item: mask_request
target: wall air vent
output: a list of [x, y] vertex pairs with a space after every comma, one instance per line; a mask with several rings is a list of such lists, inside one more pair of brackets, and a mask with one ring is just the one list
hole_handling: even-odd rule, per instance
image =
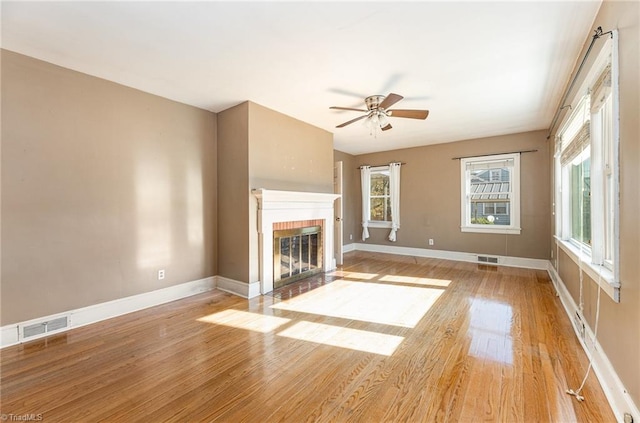
[[481, 255], [477, 256], [477, 261], [480, 263], [494, 264], [498, 264], [498, 257], [486, 256], [479, 256]]
[[70, 326], [70, 320], [69, 316], [63, 316], [27, 325], [20, 325], [19, 335], [22, 342], [48, 335], [63, 331]]

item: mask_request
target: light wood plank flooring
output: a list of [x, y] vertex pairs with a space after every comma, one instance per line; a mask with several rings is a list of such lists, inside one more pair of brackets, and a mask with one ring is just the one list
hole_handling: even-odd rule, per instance
[[566, 388], [578, 388], [588, 364], [546, 272], [412, 257], [353, 252], [345, 256], [345, 265], [332, 274], [317, 276], [283, 288], [268, 296], [245, 300], [216, 290], [1, 351], [0, 411], [6, 415], [40, 414], [45, 422], [160, 422], [164, 421], [269, 422], [466, 422], [489, 421], [522, 422], [610, 422], [616, 421], [593, 374], [582, 391], [587, 401], [580, 403], [565, 393]]

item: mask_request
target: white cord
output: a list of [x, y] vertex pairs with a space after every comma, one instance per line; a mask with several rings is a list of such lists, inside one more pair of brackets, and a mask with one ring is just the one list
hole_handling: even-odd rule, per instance
[[[580, 386], [576, 391], [569, 389], [565, 392], [570, 395], [575, 396], [578, 401], [584, 401], [584, 397], [580, 393], [584, 387], [584, 386], [592, 368], [594, 352], [597, 341], [597, 335], [599, 323], [601, 288], [600, 286], [601, 278], [599, 275], [598, 280], [598, 292], [596, 308], [596, 313], [594, 329], [594, 336], [591, 349], [589, 355], [589, 364], [587, 370]], [[600, 265], [600, 272], [602, 269]]]

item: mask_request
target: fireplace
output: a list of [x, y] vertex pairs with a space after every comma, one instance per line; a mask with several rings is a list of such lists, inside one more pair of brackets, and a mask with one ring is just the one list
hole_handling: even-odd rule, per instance
[[320, 272], [322, 268], [322, 221], [313, 221], [320, 224], [310, 226], [305, 222], [292, 222], [294, 227], [287, 229], [276, 229], [279, 225], [274, 223], [274, 243], [273, 247], [274, 257], [274, 289]]
[[[333, 203], [339, 194], [267, 190], [258, 188], [252, 192], [258, 200], [257, 217], [260, 287], [260, 293], [265, 294], [284, 283], [294, 281], [289, 276], [304, 277], [299, 275], [304, 268], [313, 268], [312, 272], [325, 272], [335, 269], [335, 259], [333, 255], [334, 210]], [[280, 231], [288, 231], [320, 226], [320, 230], [315, 236], [311, 234], [312, 229], [305, 229], [302, 234], [308, 237], [305, 242], [302, 235], [297, 241], [290, 241], [284, 246], [286, 259], [283, 265], [283, 245], [275, 243], [275, 235]], [[309, 249], [317, 251], [317, 261], [309, 257]], [[291, 238], [293, 232], [285, 232]], [[306, 263], [303, 257], [306, 251]], [[283, 267], [287, 267], [287, 272], [283, 271]], [[285, 273], [288, 278], [282, 278]]]

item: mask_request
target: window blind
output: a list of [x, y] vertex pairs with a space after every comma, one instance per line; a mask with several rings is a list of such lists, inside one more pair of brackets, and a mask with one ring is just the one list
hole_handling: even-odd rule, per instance
[[582, 96], [562, 131], [560, 136], [562, 140], [560, 160], [563, 166], [569, 163], [581, 152], [590, 145], [590, 119], [591, 115], [590, 108], [590, 94]]
[[590, 121], [586, 121], [580, 128], [578, 132], [574, 137], [562, 151], [560, 159], [563, 166], [569, 163], [575, 158], [585, 149], [590, 146]]
[[467, 171], [478, 171], [494, 169], [499, 169], [507, 167], [514, 167], [514, 159], [506, 159], [504, 160], [493, 161], [481, 162], [473, 162], [467, 163], [466, 168]]

